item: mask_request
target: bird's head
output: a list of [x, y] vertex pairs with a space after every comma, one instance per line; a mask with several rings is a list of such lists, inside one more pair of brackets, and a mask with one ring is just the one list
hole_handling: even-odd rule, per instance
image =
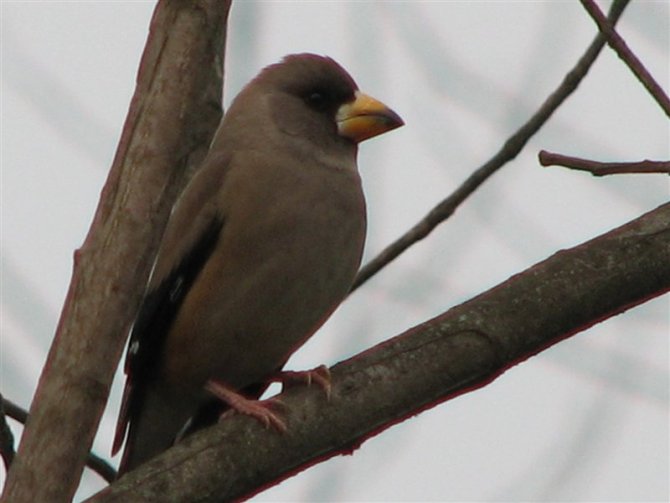
[[267, 105], [266, 110], [273, 124], [285, 133], [325, 147], [330, 143], [355, 145], [362, 141], [399, 127], [404, 124], [399, 115], [377, 100], [361, 92], [352, 78], [340, 65], [330, 58], [311, 54], [297, 54], [284, 57], [281, 62], [267, 67], [250, 83], [242, 94], [265, 98]]

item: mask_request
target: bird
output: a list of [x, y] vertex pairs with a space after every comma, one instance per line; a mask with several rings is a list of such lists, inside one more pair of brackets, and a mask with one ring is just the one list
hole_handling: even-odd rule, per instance
[[362, 259], [366, 230], [366, 206], [357, 165], [358, 143], [404, 125], [399, 115], [379, 101], [360, 91], [350, 74], [332, 58], [303, 52], [286, 56], [279, 62], [266, 67], [236, 95], [216, 132], [202, 164], [179, 197], [169, 217], [130, 336], [125, 363], [126, 380], [112, 450], [115, 455], [126, 440], [118, 475], [124, 474], [171, 447], [198, 415], [231, 408], [281, 426], [281, 420], [258, 400], [273, 376], [282, 369], [289, 357], [315, 333], [348, 294]]

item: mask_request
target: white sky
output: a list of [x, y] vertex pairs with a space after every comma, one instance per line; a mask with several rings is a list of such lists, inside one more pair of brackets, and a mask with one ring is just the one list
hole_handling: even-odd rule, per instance
[[[486, 388], [458, 398], [399, 425], [363, 445], [353, 456], [334, 458], [256, 497], [256, 501], [477, 501], [665, 501], [669, 500], [668, 349], [669, 308], [667, 295], [599, 325], [514, 368]], [[406, 230], [499, 148], [556, 86], [594, 37], [594, 26], [578, 2], [543, 1], [435, 2], [236, 2], [230, 15], [225, 103], [263, 67], [294, 51], [328, 54], [349, 70], [363, 90], [387, 103], [405, 119], [407, 126], [362, 145], [359, 159], [369, 206], [368, 259]], [[1, 198], [2, 268], [0, 392], [27, 406], [35, 387], [70, 279], [73, 252], [85, 237], [122, 128], [154, 3], [137, 1], [1, 1]], [[586, 174], [539, 166], [535, 158], [540, 148], [601, 160], [669, 159], [670, 131], [666, 117], [613, 53], [606, 48], [582, 85], [517, 158], [494, 177], [445, 224], [353, 295], [288, 365], [295, 369], [335, 363], [477, 294], [555, 252], [613, 228], [669, 200], [668, 178], [658, 174], [597, 178]], [[667, 91], [670, 79], [670, 3], [666, 1], [631, 2], [620, 24], [620, 32]], [[96, 453], [108, 456], [122, 381], [119, 375], [95, 444]], [[85, 473], [78, 499], [104, 486], [97, 476]]]

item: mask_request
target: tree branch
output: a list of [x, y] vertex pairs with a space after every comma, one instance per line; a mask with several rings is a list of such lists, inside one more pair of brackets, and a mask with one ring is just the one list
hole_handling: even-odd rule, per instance
[[596, 3], [592, 0], [581, 0], [581, 3], [596, 23], [600, 32], [605, 35], [608, 44], [624, 62], [643, 85], [659, 105], [668, 117], [670, 117], [670, 100], [663, 90], [639, 59], [629, 48], [624, 40], [615, 30], [613, 24], [608, 21]]
[[87, 501], [98, 503], [133, 501], [211, 502], [243, 499], [329, 457], [357, 449], [365, 440], [404, 419], [461, 394], [482, 387], [513, 366], [556, 343], [599, 322], [670, 290], [670, 204], [666, 204], [619, 228], [569, 250], [563, 250], [500, 285], [447, 312], [332, 368], [332, 399], [327, 401], [321, 389], [295, 387], [282, 394], [288, 431], [284, 435], [266, 429], [252, 419], [236, 415], [211, 428], [198, 433], [127, 475]]
[[548, 166], [557, 165], [577, 170], [590, 172], [593, 176], [602, 176], [614, 174], [653, 173], [661, 173], [670, 174], [670, 161], [658, 161], [646, 160], [635, 162], [601, 162], [569, 156], [543, 150], [538, 153], [539, 162], [543, 166]]
[[10, 427], [6, 420], [5, 401], [0, 393], [0, 453], [6, 470], [9, 470], [15, 456], [14, 443], [14, 437]]
[[[110, 483], [116, 479], [117, 473], [115, 469], [105, 460], [92, 452], [89, 452], [86, 459], [86, 466], [99, 475], [106, 481]], [[0, 412], [3, 417], [5, 415], [24, 425], [28, 417], [28, 412], [20, 406], [10, 400], [5, 398], [0, 393]], [[5, 463], [8, 469], [10, 464], [5, 459]], [[7, 429], [10, 428], [5, 423]]]
[[70, 501], [76, 489], [104, 407], [129, 326], [137, 309], [158, 243], [174, 200], [191, 173], [203, 158], [221, 116], [222, 67], [226, 22], [230, 1], [200, 0], [186, 2], [160, 1], [154, 11], [148, 42], [140, 64], [137, 85], [113, 164], [91, 227], [82, 248], [75, 253], [73, 276], [52, 346], [41, 375], [20, 446], [9, 473], [2, 499], [6, 502]]
[[[564, 78], [560, 85], [545, 101], [535, 114], [504, 143], [501, 149], [488, 161], [476, 170], [449, 196], [434, 207], [426, 216], [403, 235], [360, 269], [351, 291], [355, 290], [410, 247], [426, 237], [440, 224], [450, 217], [461, 204], [484, 182], [507, 163], [515, 158], [534, 134], [540, 129], [553, 113], [577, 87], [588, 71], [605, 44], [605, 36], [599, 33], [575, 66]], [[609, 15], [610, 24], [614, 25], [630, 0], [614, 0]]]

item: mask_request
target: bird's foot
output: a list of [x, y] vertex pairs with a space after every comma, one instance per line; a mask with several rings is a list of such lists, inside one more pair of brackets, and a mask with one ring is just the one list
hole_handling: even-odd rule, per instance
[[254, 400], [245, 397], [218, 381], [213, 380], [209, 380], [205, 386], [208, 391], [231, 407], [232, 408], [221, 415], [221, 419], [234, 412], [253, 417], [259, 421], [267, 428], [272, 427], [282, 433], [287, 432], [287, 427], [285, 423], [276, 413], [271, 410], [271, 407], [284, 405], [278, 398], [270, 398], [266, 400]]
[[329, 369], [324, 364], [311, 370], [303, 371], [280, 371], [269, 378], [271, 382], [281, 382], [284, 390], [296, 385], [305, 385], [310, 386], [314, 383], [321, 387], [324, 391], [328, 400], [330, 400], [332, 387], [331, 384], [331, 375]]

